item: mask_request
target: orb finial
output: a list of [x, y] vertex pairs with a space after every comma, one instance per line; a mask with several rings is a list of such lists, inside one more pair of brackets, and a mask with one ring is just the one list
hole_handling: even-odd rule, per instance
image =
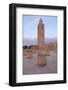
[[42, 24], [43, 22], [42, 18], [40, 18], [39, 23]]

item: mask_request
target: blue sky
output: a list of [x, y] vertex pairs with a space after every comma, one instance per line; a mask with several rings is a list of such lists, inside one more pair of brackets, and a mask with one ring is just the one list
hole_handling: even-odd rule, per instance
[[50, 38], [53, 39], [57, 38], [57, 16], [34, 16], [28, 15], [24, 15], [23, 17], [22, 15], [22, 20], [24, 24], [25, 25], [21, 25], [23, 26], [22, 29], [23, 27], [24, 39], [37, 39], [37, 30], [38, 32], [37, 28], [40, 18], [42, 18], [44, 24], [45, 36], [46, 38]]

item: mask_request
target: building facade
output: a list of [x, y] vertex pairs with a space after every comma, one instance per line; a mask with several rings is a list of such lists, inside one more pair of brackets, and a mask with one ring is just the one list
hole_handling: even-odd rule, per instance
[[44, 27], [43, 20], [41, 19], [39, 20], [38, 29], [38, 47], [41, 49], [43, 49], [45, 45], [45, 36], [44, 33], [45, 35], [44, 31]]

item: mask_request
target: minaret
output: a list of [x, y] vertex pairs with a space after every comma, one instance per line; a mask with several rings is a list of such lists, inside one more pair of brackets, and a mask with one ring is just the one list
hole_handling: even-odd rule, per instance
[[43, 20], [41, 19], [39, 20], [38, 29], [38, 46], [37, 59], [37, 63], [40, 67], [41, 66], [47, 65], [47, 61], [45, 49], [45, 43], [44, 39], [45, 41], [44, 31], [44, 27]]
[[45, 40], [44, 33], [44, 27], [43, 20], [40, 18], [38, 26], [38, 47], [41, 49], [45, 48], [44, 47], [45, 42], [44, 44], [45, 41], [43, 40]]

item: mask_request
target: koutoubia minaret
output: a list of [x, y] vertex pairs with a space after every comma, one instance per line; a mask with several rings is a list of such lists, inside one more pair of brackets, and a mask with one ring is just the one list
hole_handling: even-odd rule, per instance
[[44, 27], [43, 20], [41, 19], [39, 20], [38, 29], [38, 47], [37, 60], [37, 64], [41, 66], [48, 64], [47, 63], [47, 61], [45, 51], [45, 37], [44, 33], [45, 35], [44, 31]]
[[40, 18], [38, 26], [38, 48], [43, 49], [45, 44], [45, 36], [44, 33], [45, 35], [44, 31], [44, 27], [43, 20]]

